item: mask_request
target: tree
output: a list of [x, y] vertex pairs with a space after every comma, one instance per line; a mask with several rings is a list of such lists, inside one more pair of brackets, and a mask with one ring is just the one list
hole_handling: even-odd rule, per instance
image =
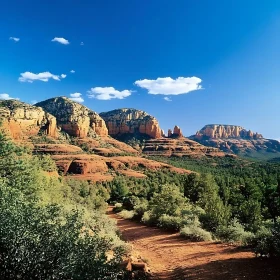
[[152, 212], [157, 218], [164, 214], [172, 216], [178, 216], [180, 215], [182, 210], [186, 207], [188, 201], [179, 190], [178, 186], [172, 185], [162, 185], [159, 192], [155, 193], [154, 194], [149, 203], [149, 208]]

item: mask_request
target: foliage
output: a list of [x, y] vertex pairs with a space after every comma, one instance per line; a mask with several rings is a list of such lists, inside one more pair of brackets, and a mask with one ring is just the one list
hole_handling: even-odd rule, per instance
[[210, 241], [212, 240], [211, 233], [207, 231], [196, 225], [190, 225], [188, 226], [184, 226], [180, 231], [180, 235], [185, 237], [193, 241]]
[[117, 203], [114, 205], [113, 212], [118, 213], [122, 211], [123, 210], [123, 206], [122, 203]]
[[95, 230], [91, 233], [85, 230], [82, 235], [80, 230], [84, 227], [81, 218], [77, 212], [73, 212], [63, 217], [61, 210], [58, 206], [52, 205], [45, 207], [39, 207], [35, 201], [28, 202], [19, 191], [2, 186], [0, 190], [0, 218], [1, 222], [0, 233], [0, 248], [1, 256], [0, 275], [2, 279], [84, 279], [89, 277], [92, 279], [111, 279], [116, 276], [119, 272], [117, 265], [120, 261], [121, 251], [116, 250], [115, 258], [108, 263], [106, 254], [112, 247], [110, 240], [99, 236]]
[[175, 216], [171, 216], [166, 214], [164, 214], [158, 218], [158, 221], [157, 226], [164, 229], [173, 230], [178, 231], [180, 228], [182, 224], [182, 217]]
[[[51, 171], [54, 165], [50, 158], [33, 156], [29, 151], [12, 143], [4, 134], [0, 132], [0, 260], [0, 279], [7, 279], [117, 279], [118, 276], [122, 277], [122, 272], [119, 265], [123, 253], [126, 248], [123, 243], [116, 234], [116, 225], [109, 220], [102, 212], [106, 206], [106, 201], [109, 197], [107, 190], [102, 185], [96, 186], [86, 182], [82, 182], [65, 180], [57, 176], [48, 176], [45, 171]], [[108, 261], [107, 257], [109, 252], [114, 255]]]
[[262, 226], [256, 234], [254, 239], [252, 243], [254, 250], [258, 255], [272, 257], [280, 257], [280, 219], [278, 218], [276, 222], [270, 225], [265, 226], [267, 227]]
[[124, 219], [133, 219], [133, 218], [135, 214], [133, 210], [127, 211], [129, 210], [123, 210], [117, 214]]
[[231, 223], [227, 226], [222, 226], [222, 225], [218, 227], [215, 233], [217, 237], [224, 241], [233, 243], [238, 242], [242, 244], [243, 245], [247, 245], [250, 243], [254, 236], [251, 232], [245, 231], [244, 227], [240, 224], [236, 218], [231, 221]]

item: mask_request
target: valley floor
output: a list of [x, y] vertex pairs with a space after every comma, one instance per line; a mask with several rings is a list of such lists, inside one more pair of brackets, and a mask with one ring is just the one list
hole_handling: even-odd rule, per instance
[[217, 280], [258, 279], [280, 279], [280, 266], [277, 267], [277, 262], [265, 259], [256, 258], [252, 252], [239, 249], [233, 246], [226, 244], [219, 244], [212, 242], [191, 242], [182, 238], [176, 233], [168, 233], [157, 228], [149, 227], [133, 221], [123, 219], [112, 212], [112, 208], [109, 208], [108, 214], [111, 218], [116, 219], [123, 239], [133, 245], [133, 253], [140, 255], [143, 260], [147, 262], [152, 274], [152, 279], [193, 279], [200, 280], [213, 279]]

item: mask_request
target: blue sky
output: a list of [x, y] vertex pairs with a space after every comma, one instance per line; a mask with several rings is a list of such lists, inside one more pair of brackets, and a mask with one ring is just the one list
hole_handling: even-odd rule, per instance
[[66, 96], [85, 100], [83, 104], [98, 112], [127, 107], [144, 110], [157, 118], [164, 130], [179, 124], [186, 136], [193, 134], [205, 125], [211, 123], [236, 124], [260, 133], [266, 137], [280, 139], [279, 119], [280, 95], [280, 0], [261, 1], [255, 0], [214, 0], [118, 0], [51, 0], [47, 1], [29, 0], [10, 0], [1, 2], [0, 13], [0, 95], [4, 98], [17, 98], [26, 102], [38, 101], [57, 96]]

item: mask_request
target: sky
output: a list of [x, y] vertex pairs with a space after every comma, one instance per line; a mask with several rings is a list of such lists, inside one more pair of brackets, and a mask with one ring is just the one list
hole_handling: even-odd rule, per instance
[[57, 96], [65, 96], [82, 103], [98, 113], [120, 108], [133, 108], [143, 110], [156, 117], [164, 130], [179, 125], [186, 136], [194, 134], [206, 124], [228, 124], [239, 125], [263, 134], [267, 138], [280, 139], [280, 0], [214, 0], [50, 0], [46, 1], [30, 0], [10, 0], [1, 2], [0, 13], [0, 99], [17, 98], [24, 102], [33, 103]]

